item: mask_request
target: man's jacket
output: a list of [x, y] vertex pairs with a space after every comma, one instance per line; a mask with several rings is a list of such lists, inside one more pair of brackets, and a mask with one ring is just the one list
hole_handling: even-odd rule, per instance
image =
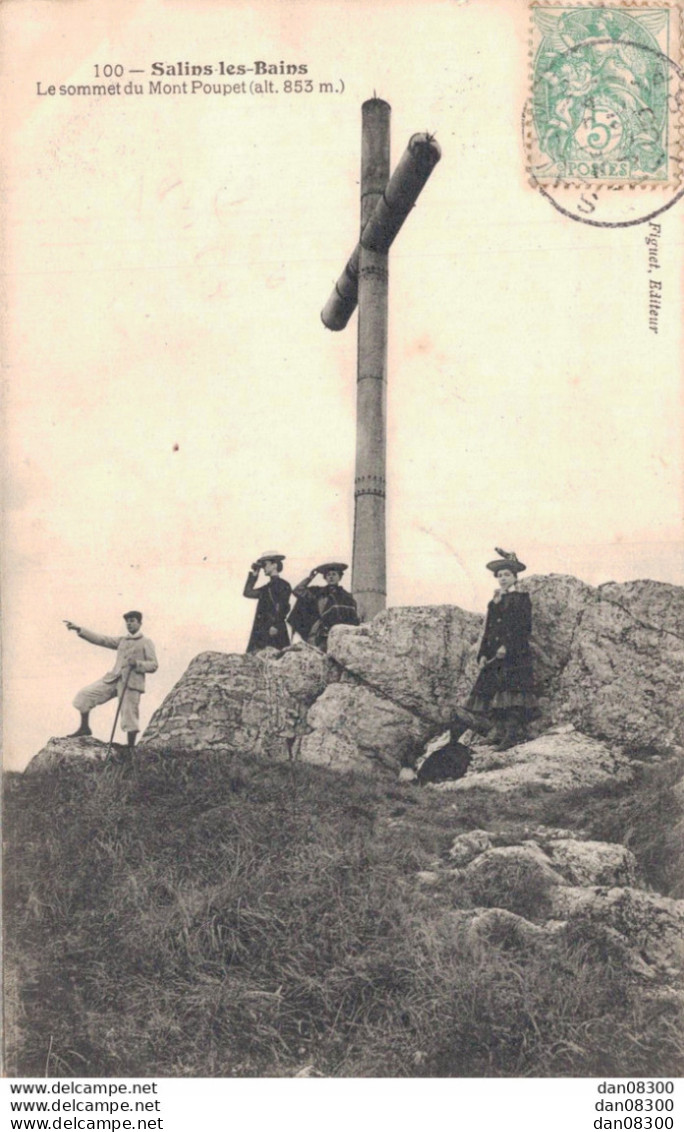
[[82, 628], [78, 630], [78, 635], [85, 640], [99, 646], [116, 650], [117, 654], [115, 665], [103, 678], [105, 682], [112, 683], [125, 679], [129, 661], [136, 660], [136, 666], [131, 672], [128, 683], [130, 689], [141, 692], [145, 692], [145, 673], [154, 673], [159, 666], [153, 642], [141, 633], [119, 637], [107, 636]]

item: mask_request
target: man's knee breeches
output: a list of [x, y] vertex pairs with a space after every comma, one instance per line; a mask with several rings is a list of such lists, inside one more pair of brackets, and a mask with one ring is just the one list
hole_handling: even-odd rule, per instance
[[123, 731], [128, 732], [138, 732], [140, 729], [139, 716], [140, 692], [129, 688], [124, 695], [121, 707], [120, 721], [120, 725]]
[[[100, 680], [79, 690], [73, 701], [73, 705], [79, 712], [84, 713], [90, 712], [93, 708], [109, 701], [118, 695], [121, 683]], [[123, 698], [120, 715], [120, 725], [123, 731], [139, 731], [139, 714], [140, 692], [131, 689], [127, 689]]]

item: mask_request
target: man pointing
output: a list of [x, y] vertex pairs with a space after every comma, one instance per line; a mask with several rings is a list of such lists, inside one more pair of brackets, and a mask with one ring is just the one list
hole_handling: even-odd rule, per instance
[[145, 674], [155, 672], [159, 667], [153, 642], [141, 633], [142, 613], [134, 610], [123, 615], [128, 635], [119, 637], [106, 636], [81, 627], [70, 621], [65, 621], [67, 629], [75, 631], [82, 639], [99, 646], [116, 650], [116, 660], [113, 668], [99, 680], [79, 691], [73, 701], [73, 705], [81, 714], [81, 725], [70, 737], [84, 737], [92, 734], [89, 724], [89, 713], [93, 708], [118, 696], [120, 700], [121, 728], [127, 732], [128, 746], [133, 747], [139, 730], [139, 707], [140, 695], [145, 691]]

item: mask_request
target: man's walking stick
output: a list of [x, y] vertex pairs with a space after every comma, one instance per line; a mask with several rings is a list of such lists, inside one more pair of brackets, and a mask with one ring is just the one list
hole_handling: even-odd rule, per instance
[[104, 762], [106, 762], [110, 759], [111, 750], [123, 700], [126, 692], [130, 676], [133, 668], [129, 666], [124, 682], [121, 694], [119, 698], [113, 726], [109, 743], [107, 749]]

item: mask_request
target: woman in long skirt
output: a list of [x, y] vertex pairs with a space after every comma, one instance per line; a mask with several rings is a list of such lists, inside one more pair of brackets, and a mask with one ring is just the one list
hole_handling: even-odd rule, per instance
[[[289, 646], [290, 640], [286, 622], [290, 603], [291, 585], [279, 576], [285, 556], [276, 552], [265, 552], [251, 566], [243, 592], [243, 596], [258, 601], [252, 630], [247, 647], [248, 654], [267, 648], [285, 649]], [[267, 578], [267, 584], [260, 586], [255, 584], [262, 568]]]
[[478, 651], [479, 673], [465, 706], [457, 709], [452, 726], [452, 741], [457, 741], [466, 729], [471, 729], [486, 735], [499, 751], [507, 749], [523, 739], [526, 722], [535, 711], [535, 702], [530, 639], [532, 616], [530, 595], [517, 589], [518, 575], [527, 568], [514, 553], [495, 548], [499, 558], [486, 564], [497, 580], [498, 587], [488, 605], [485, 627]]

